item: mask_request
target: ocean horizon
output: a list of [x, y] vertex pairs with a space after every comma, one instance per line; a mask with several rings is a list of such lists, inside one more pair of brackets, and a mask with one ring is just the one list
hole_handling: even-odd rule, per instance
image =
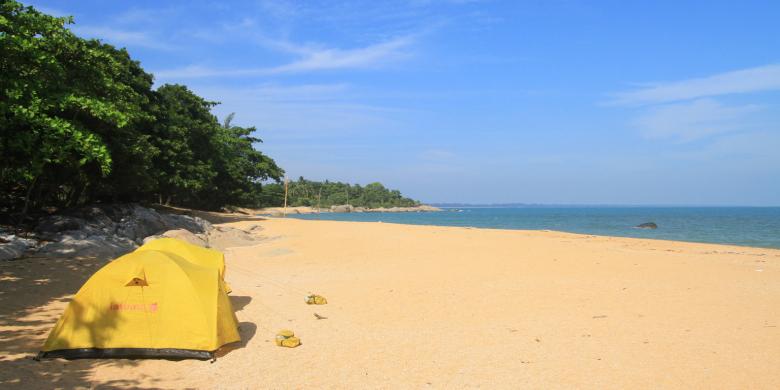
[[[301, 214], [289, 216], [302, 219], [365, 222], [382, 222], [403, 224], [525, 230], [549, 230], [583, 234], [721, 244], [780, 249], [780, 207], [729, 207], [707, 206], [688, 207], [676, 206], [620, 206], [528, 205], [516, 206], [502, 205], [480, 206], [471, 205], [466, 207], [446, 206], [439, 212], [382, 213], [378, 212]], [[657, 229], [641, 229], [636, 226], [650, 222], [657, 224]]]

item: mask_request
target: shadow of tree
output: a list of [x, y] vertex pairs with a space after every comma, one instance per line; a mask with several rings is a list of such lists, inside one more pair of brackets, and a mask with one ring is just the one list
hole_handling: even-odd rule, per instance
[[[50, 331], [75, 293], [85, 281], [108, 261], [90, 258], [64, 259], [40, 258], [25, 258], [12, 261], [0, 262], [0, 387], [13, 387], [26, 389], [43, 388], [66, 388], [107, 386], [114, 387], [140, 387], [140, 381], [132, 379], [120, 379], [105, 383], [94, 382], [90, 377], [96, 368], [109, 365], [118, 367], [135, 366], [137, 362], [126, 360], [89, 360], [69, 361], [57, 359], [38, 362], [32, 359], [42, 347]], [[106, 324], [113, 327], [117, 324]]]

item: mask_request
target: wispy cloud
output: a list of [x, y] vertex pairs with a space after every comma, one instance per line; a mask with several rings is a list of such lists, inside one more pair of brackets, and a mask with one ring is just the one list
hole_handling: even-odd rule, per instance
[[76, 25], [71, 28], [77, 35], [88, 38], [95, 38], [119, 46], [127, 46], [140, 47], [164, 50], [173, 50], [175, 47], [159, 40], [149, 33], [145, 32], [118, 29], [109, 27], [95, 26], [84, 26]]
[[361, 48], [348, 50], [334, 49], [314, 50], [307, 53], [304, 58], [284, 66], [273, 68], [273, 71], [277, 73], [331, 69], [372, 67], [389, 60], [395, 60], [406, 56], [404, 50], [410, 46], [413, 40], [412, 38], [407, 36], [376, 44]]
[[780, 64], [771, 64], [769, 65], [722, 73], [707, 77], [690, 79], [673, 82], [650, 84], [636, 89], [615, 94], [611, 103], [625, 105], [635, 105], [654, 104], [733, 94], [767, 91], [780, 89]]
[[610, 105], [640, 107], [638, 116], [631, 122], [645, 137], [685, 142], [714, 137], [727, 133], [747, 132], [755, 130], [755, 126], [751, 125], [757, 113], [763, 109], [763, 105], [744, 103], [739, 104], [727, 103], [727, 95], [748, 95], [739, 100], [750, 99], [749, 94], [780, 90], [780, 63], [715, 74], [707, 77], [695, 78], [671, 82], [650, 84], [630, 90], [614, 94]]
[[231, 112], [237, 112], [237, 123], [257, 126], [260, 131], [260, 137], [274, 144], [280, 143], [317, 140], [331, 145], [335, 143], [354, 142], [352, 138], [359, 135], [363, 137], [392, 129], [403, 128], [399, 121], [405, 115], [405, 111], [392, 107], [363, 103], [348, 84], [304, 84], [294, 85], [272, 84], [241, 87], [201, 86], [192, 86], [194, 91], [206, 98], [222, 102], [214, 109], [217, 116], [223, 117]]
[[404, 36], [387, 41], [353, 49], [317, 48], [306, 46], [300, 46], [281, 41], [274, 43], [277, 48], [292, 53], [297, 54], [300, 58], [288, 64], [275, 67], [245, 68], [223, 69], [193, 65], [177, 69], [159, 71], [154, 73], [161, 78], [189, 78], [253, 76], [328, 70], [373, 68], [394, 60], [402, 59], [410, 54], [406, 51], [414, 41], [413, 36]]
[[650, 138], [664, 138], [677, 140], [683, 142], [690, 141], [718, 134], [739, 130], [745, 126], [744, 122], [747, 115], [758, 111], [761, 107], [757, 105], [728, 106], [711, 99], [700, 99], [694, 101], [664, 105], [653, 108], [641, 115], [635, 122], [644, 135]]

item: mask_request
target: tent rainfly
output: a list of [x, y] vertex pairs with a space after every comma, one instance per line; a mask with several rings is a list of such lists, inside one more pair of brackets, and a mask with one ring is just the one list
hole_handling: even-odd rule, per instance
[[184, 257], [187, 253], [176, 254], [147, 248], [123, 256], [111, 262], [96, 272], [79, 290], [48, 337], [38, 358], [127, 358], [210, 359], [214, 357], [214, 352], [225, 344], [240, 341], [237, 322], [222, 277], [224, 273], [224, 259], [221, 273], [218, 267], [201, 265]]

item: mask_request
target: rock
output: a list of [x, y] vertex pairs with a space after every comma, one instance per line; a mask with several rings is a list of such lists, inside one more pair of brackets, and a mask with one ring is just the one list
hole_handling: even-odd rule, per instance
[[203, 247], [208, 247], [207, 238], [205, 234], [196, 234], [188, 230], [184, 229], [176, 229], [167, 231], [162, 234], [158, 235], [150, 236], [143, 239], [143, 244], [145, 244], [156, 239], [163, 238], [172, 238], [181, 240], [189, 243], [195, 245]]
[[205, 233], [211, 230], [213, 227], [211, 223], [199, 217], [186, 215], [168, 214], [162, 213], [164, 214], [160, 214], [167, 229], [174, 229], [179, 228], [188, 230], [194, 233]]
[[350, 205], [333, 205], [335, 206], [331, 206], [330, 211], [336, 213], [348, 213], [353, 211], [353, 207]]
[[102, 231], [108, 234], [116, 232], [116, 223], [107, 214], [102, 208], [93, 206], [81, 210], [80, 215], [81, 218], [86, 221], [89, 226]]
[[119, 221], [116, 233], [121, 236], [125, 237], [137, 242], [142, 242], [143, 238], [156, 234], [166, 230], [166, 225], [159, 213], [152, 209], [136, 206], [133, 210], [131, 215], [124, 217]]
[[38, 243], [36, 240], [19, 237], [13, 234], [2, 234], [0, 237], [0, 261], [5, 260], [12, 260], [21, 257], [30, 249], [35, 247]]
[[212, 225], [201, 218], [187, 215], [161, 213], [154, 209], [132, 204], [116, 204], [91, 206], [70, 212], [66, 215], [50, 216], [39, 223], [35, 230], [41, 233], [41, 237], [53, 242], [45, 244], [37, 250], [36, 255], [58, 257], [88, 257], [113, 258], [133, 250], [148, 237], [172, 236], [202, 246], [207, 246], [206, 233], [212, 230]]
[[190, 231], [194, 233], [204, 233], [211, 229], [212, 225], [207, 221], [200, 218], [186, 215], [159, 213], [156, 210], [139, 206], [135, 206], [130, 214], [124, 217], [120, 220], [116, 231], [117, 235], [125, 237], [138, 243], [142, 243], [144, 238], [169, 230], [182, 228]]
[[44, 218], [35, 228], [35, 231], [44, 235], [50, 235], [65, 231], [76, 230], [80, 229], [87, 224], [83, 219], [75, 217], [63, 215], [55, 215]]
[[[436, 212], [441, 211], [443, 210], [437, 207], [426, 205], [415, 206], [416, 211], [429, 212]], [[460, 210], [458, 211], [463, 211], [461, 210]]]
[[636, 228], [645, 229], [657, 229], [658, 226], [653, 222], [647, 222], [636, 226]]
[[82, 237], [81, 235], [64, 235], [58, 242], [51, 242], [42, 246], [35, 254], [39, 256], [56, 257], [93, 257], [107, 259], [118, 257], [135, 249], [137, 246], [134, 241], [122, 237], [102, 235], [90, 235]]
[[251, 232], [224, 226], [217, 226], [206, 235], [209, 247], [221, 250], [232, 247], [249, 246], [256, 244], [263, 239], [251, 233], [259, 230], [252, 227]]

